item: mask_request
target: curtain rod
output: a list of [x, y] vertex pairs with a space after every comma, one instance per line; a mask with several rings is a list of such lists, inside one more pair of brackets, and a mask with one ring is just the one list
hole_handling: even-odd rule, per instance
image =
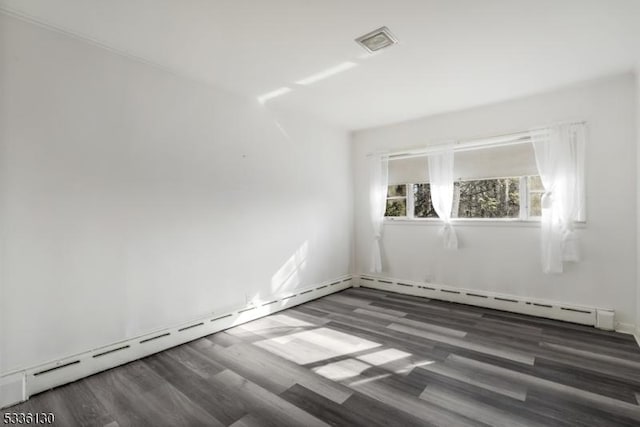
[[[488, 137], [464, 139], [453, 141], [453, 152], [463, 151], [467, 151], [491, 147], [498, 147], [521, 144], [531, 142], [531, 133], [537, 133], [544, 134], [552, 126], [544, 126], [525, 131], [506, 133]], [[396, 160], [417, 157], [422, 157], [441, 150], [449, 145], [449, 143], [442, 143], [420, 148], [388, 153], [370, 153], [365, 157], [370, 157], [376, 154], [387, 154], [390, 160]], [[571, 125], [586, 124], [586, 121], [559, 122], [555, 125]]]

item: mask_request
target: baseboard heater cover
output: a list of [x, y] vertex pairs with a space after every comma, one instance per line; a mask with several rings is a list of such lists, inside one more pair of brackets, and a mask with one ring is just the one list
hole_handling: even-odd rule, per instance
[[26, 376], [24, 372], [18, 372], [0, 377], [0, 408], [2, 408], [19, 403], [27, 399], [28, 397], [26, 390]]
[[404, 294], [500, 310], [570, 322], [597, 327], [601, 329], [614, 330], [614, 311], [591, 307], [587, 307], [510, 295], [451, 287], [429, 283], [416, 282], [371, 275], [361, 275], [359, 281], [361, 286]]
[[33, 367], [0, 375], [0, 408], [4, 408], [26, 400], [32, 395], [147, 356], [167, 349], [268, 315], [343, 290], [352, 286], [352, 275], [345, 275], [322, 283], [317, 283], [310, 287], [301, 289], [292, 294], [268, 297], [268, 302], [259, 305], [249, 304], [179, 325], [150, 333], [130, 339]]

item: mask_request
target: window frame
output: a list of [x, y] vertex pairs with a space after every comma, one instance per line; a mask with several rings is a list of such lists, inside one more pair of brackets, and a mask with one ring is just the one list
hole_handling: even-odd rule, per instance
[[[542, 216], [529, 216], [529, 209], [531, 201], [529, 186], [527, 177], [540, 175], [511, 176], [520, 179], [520, 213], [518, 218], [465, 218], [451, 217], [452, 224], [459, 223], [466, 224], [472, 223], [490, 225], [510, 225], [539, 226]], [[576, 228], [585, 228], [587, 223], [587, 215], [586, 211], [587, 201], [586, 168], [586, 142], [577, 144], [577, 179], [581, 202], [573, 222]], [[402, 217], [390, 217], [384, 216], [383, 222], [401, 222], [417, 224], [432, 224], [441, 223], [440, 218], [418, 218], [414, 216], [415, 204], [413, 188], [414, 184], [429, 184], [429, 182], [422, 182], [412, 183], [404, 182], [390, 185], [405, 185], [407, 215]], [[477, 149], [490, 148], [495, 145], [489, 143], [482, 143]], [[484, 179], [497, 179], [510, 177], [496, 177]], [[462, 180], [458, 178], [455, 182]]]
[[[531, 201], [531, 197], [532, 193], [544, 194], [544, 190], [531, 189], [529, 183], [529, 178], [535, 175], [529, 175], [520, 177], [521, 181], [520, 188], [521, 193], [520, 194], [521, 200], [525, 200], [525, 206], [521, 205], [521, 217], [523, 217], [527, 220], [534, 220], [541, 221], [541, 216], [530, 215]], [[523, 208], [525, 212], [522, 212]], [[523, 187], [523, 182], [524, 184], [524, 190]]]
[[[404, 219], [409, 218], [409, 212], [413, 212], [413, 196], [412, 199], [412, 203], [410, 208], [409, 201], [409, 196], [408, 191], [410, 186], [414, 184], [404, 184], [391, 184], [387, 185], [387, 194], [385, 200], [385, 214], [384, 219], [391, 218], [397, 218]], [[386, 212], [387, 204], [390, 200], [401, 200], [403, 199], [407, 200], [405, 201], [406, 215], [404, 216], [386, 216]], [[389, 196], [389, 187], [393, 186], [405, 186], [405, 196]]]
[[[491, 218], [485, 218], [451, 217], [452, 223], [508, 223], [539, 224], [541, 221], [541, 216], [535, 216], [529, 215], [529, 209], [531, 200], [530, 195], [533, 192], [545, 192], [542, 190], [530, 190], [528, 177], [538, 175], [527, 175], [523, 176], [482, 178], [482, 180], [502, 179], [515, 178], [519, 179], [520, 209], [518, 217]], [[407, 210], [405, 216], [385, 216], [383, 221], [388, 222], [400, 221], [407, 222], [431, 222], [436, 223], [441, 221], [440, 218], [424, 217], [415, 217], [415, 200], [413, 186], [421, 184], [429, 184], [429, 182], [418, 182], [414, 183], [391, 184], [387, 187], [393, 186], [404, 185], [406, 196], [397, 196], [387, 197], [386, 200], [395, 199], [402, 199], [406, 198], [406, 204]], [[577, 218], [573, 223], [580, 224], [585, 224], [587, 221], [579, 216], [586, 210], [583, 205]], [[467, 181], [473, 181], [476, 179], [458, 179], [454, 182]]]

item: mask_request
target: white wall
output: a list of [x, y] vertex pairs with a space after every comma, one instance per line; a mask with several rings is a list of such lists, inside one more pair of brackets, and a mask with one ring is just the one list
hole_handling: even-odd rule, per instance
[[367, 273], [372, 238], [368, 216], [366, 153], [379, 150], [395, 150], [448, 140], [480, 137], [525, 130], [552, 122], [583, 119], [588, 122], [589, 134], [586, 163], [587, 227], [577, 232], [582, 239], [583, 263], [568, 265], [563, 275], [546, 275], [542, 273], [539, 258], [539, 230], [533, 227], [490, 225], [458, 225], [457, 230], [462, 247], [457, 251], [443, 251], [438, 225], [385, 223], [383, 237], [384, 274], [396, 278], [437, 283], [473, 289], [498, 292], [591, 306], [614, 308], [617, 313], [617, 320], [630, 326], [635, 322], [636, 306], [636, 198], [635, 83], [631, 73], [552, 92], [484, 107], [419, 119], [395, 125], [356, 132], [353, 136], [352, 153], [355, 171], [354, 192], [355, 198], [356, 270]]
[[299, 117], [276, 115], [257, 104], [70, 37], [0, 14], [0, 127], [1, 243], [2, 325], [0, 373], [29, 366], [186, 321], [226, 307], [245, 303], [246, 298], [263, 297], [349, 273], [352, 243], [352, 198], [348, 134]]
[[637, 186], [636, 190], [637, 198], [637, 208], [636, 212], [637, 224], [637, 242], [636, 247], [637, 252], [636, 273], [637, 286], [636, 295], [636, 327], [635, 334], [639, 344], [640, 344], [640, 64], [639, 62], [635, 69], [636, 99], [636, 135], [637, 143], [636, 147], [637, 163]]

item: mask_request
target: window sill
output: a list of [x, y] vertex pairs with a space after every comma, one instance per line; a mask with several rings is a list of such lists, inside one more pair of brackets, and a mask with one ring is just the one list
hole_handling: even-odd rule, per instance
[[[455, 227], [465, 227], [469, 226], [474, 227], [478, 226], [495, 227], [518, 227], [539, 228], [541, 223], [540, 220], [500, 219], [468, 218], [462, 219], [452, 219], [451, 224]], [[413, 225], [436, 226], [442, 226], [442, 220], [431, 218], [422, 218], [418, 219], [414, 218], [384, 218], [384, 224], [387, 225], [395, 224], [400, 225]], [[586, 229], [586, 222], [582, 221], [578, 221], [573, 223], [576, 229]]]

